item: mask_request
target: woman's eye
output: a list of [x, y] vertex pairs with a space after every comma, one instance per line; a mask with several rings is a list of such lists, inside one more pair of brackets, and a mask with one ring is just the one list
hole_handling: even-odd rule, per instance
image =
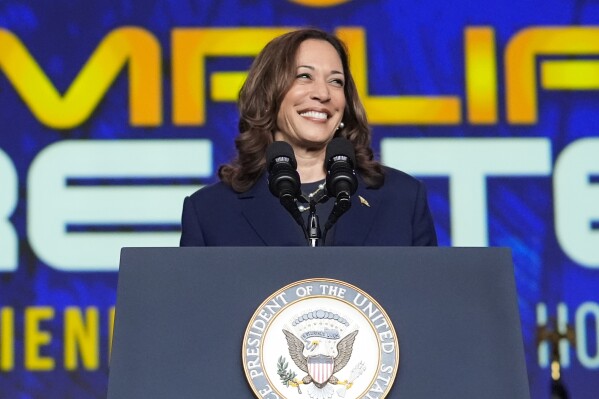
[[334, 84], [340, 86], [338, 87], [343, 87], [344, 85], [344, 81], [341, 79], [333, 79], [332, 82]]
[[311, 78], [310, 74], [306, 73], [301, 73], [296, 76], [296, 78], [309, 79]]

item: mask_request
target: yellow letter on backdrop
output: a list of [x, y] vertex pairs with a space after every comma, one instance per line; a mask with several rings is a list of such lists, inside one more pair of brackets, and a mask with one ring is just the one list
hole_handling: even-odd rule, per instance
[[[175, 125], [204, 125], [206, 117], [205, 61], [207, 57], [255, 57], [268, 42], [276, 37], [293, 30], [290, 28], [179, 28], [172, 31], [172, 41], [173, 121]], [[214, 75], [213, 82], [219, 84], [215, 91], [219, 100], [234, 101], [237, 97], [240, 82], [245, 80], [246, 74], [226, 73], [222, 72]]]
[[151, 33], [141, 28], [131, 27], [124, 27], [113, 30], [102, 40], [65, 93], [61, 95], [18, 37], [8, 30], [0, 29], [0, 67], [30, 110], [40, 122], [49, 127], [59, 129], [75, 128], [87, 120], [127, 62], [129, 66], [130, 108], [130, 123], [135, 126], [158, 126], [162, 120], [161, 55], [160, 45]]
[[[536, 124], [538, 115], [536, 59], [540, 56], [565, 56], [582, 55], [599, 56], [599, 27], [536, 27], [523, 30], [513, 37], [507, 47], [505, 57], [507, 122], [519, 124]], [[599, 73], [599, 66], [595, 60], [546, 60], [541, 62], [541, 83], [545, 89], [598, 89], [597, 71]]]

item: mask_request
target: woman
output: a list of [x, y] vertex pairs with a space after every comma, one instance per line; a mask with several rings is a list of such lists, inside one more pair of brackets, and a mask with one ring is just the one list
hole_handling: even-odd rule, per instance
[[[339, 39], [321, 30], [305, 29], [285, 34], [271, 41], [255, 59], [239, 97], [240, 120], [238, 136], [235, 141], [238, 154], [235, 160], [219, 169], [220, 182], [202, 189], [185, 199], [183, 211], [181, 246], [307, 246], [304, 232], [268, 189], [265, 154], [268, 146], [275, 140], [288, 142], [294, 151], [303, 192], [317, 194], [323, 190], [319, 186], [325, 179], [325, 153], [327, 144], [335, 137], [347, 138], [355, 149], [359, 187], [352, 199], [351, 209], [341, 217], [327, 237], [326, 245], [387, 245], [392, 246], [437, 245], [436, 234], [427, 202], [425, 188], [419, 181], [400, 171], [383, 167], [374, 159], [370, 143], [371, 135], [365, 113], [349, 70], [347, 51]], [[332, 207], [332, 200], [317, 206], [318, 215], [326, 220]], [[298, 203], [300, 210], [305, 208]]]

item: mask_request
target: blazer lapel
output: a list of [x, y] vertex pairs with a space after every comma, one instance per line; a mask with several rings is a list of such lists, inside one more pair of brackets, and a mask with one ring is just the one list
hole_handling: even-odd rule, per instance
[[[270, 246], [307, 246], [306, 240], [300, 227], [289, 213], [269, 191], [265, 175], [263, 175], [251, 189], [244, 193], [237, 194], [241, 205], [242, 214], [264, 244]], [[359, 176], [359, 186], [357, 192], [351, 198], [352, 205], [349, 211], [339, 219], [335, 228], [333, 245], [346, 245], [355, 246], [364, 245], [375, 221], [381, 199], [380, 190], [372, 189], [367, 189], [363, 181]], [[322, 229], [326, 220], [321, 218]]]
[[376, 219], [381, 199], [380, 190], [372, 189], [367, 189], [363, 180], [359, 177], [359, 186], [357, 192], [352, 196], [351, 201], [352, 205], [345, 215], [341, 216], [335, 229], [333, 245], [337, 245], [348, 246], [346, 245], [356, 246], [365, 245], [366, 241]]
[[251, 189], [244, 193], [238, 194], [238, 199], [241, 204], [242, 214], [265, 245], [272, 246], [278, 246], [307, 245], [303, 234], [300, 227], [286, 209], [282, 206], [277, 198], [270, 193], [265, 175], [263, 175]]

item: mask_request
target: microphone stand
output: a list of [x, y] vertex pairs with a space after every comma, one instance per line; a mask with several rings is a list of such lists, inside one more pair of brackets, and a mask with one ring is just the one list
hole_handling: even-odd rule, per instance
[[[328, 200], [324, 184], [320, 184], [317, 190], [307, 195], [302, 195], [297, 199], [303, 204], [309, 204], [309, 208], [308, 224], [305, 228], [304, 233], [307, 239], [308, 246], [315, 247], [322, 245], [326, 245], [322, 237], [319, 219], [316, 213], [316, 205]], [[305, 206], [302, 211], [306, 210]]]
[[321, 238], [321, 231], [319, 223], [319, 219], [316, 213], [316, 203], [311, 197], [310, 202], [308, 225], [308, 245], [311, 247], [315, 247], [319, 246]]

